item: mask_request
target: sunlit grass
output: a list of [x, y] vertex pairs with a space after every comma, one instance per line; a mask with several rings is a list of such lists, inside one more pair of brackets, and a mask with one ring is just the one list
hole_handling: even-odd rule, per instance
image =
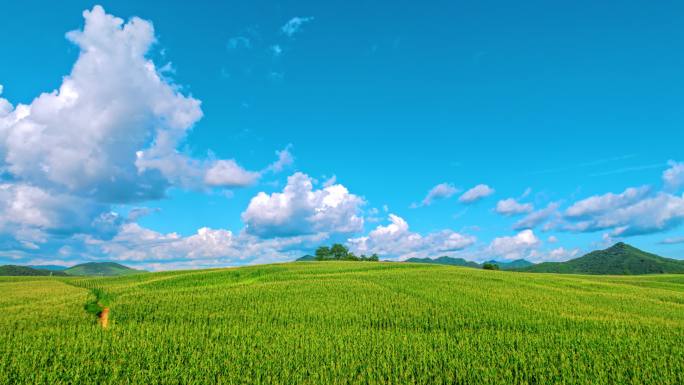
[[[540, 275], [414, 264], [335, 262], [312, 262], [200, 271], [169, 272], [114, 278], [44, 278], [0, 279], [0, 383], [183, 383], [303, 384], [342, 383], [412, 384], [495, 383], [684, 384], [684, 283], [681, 276], [602, 277], [598, 276]], [[101, 331], [94, 318], [82, 309], [96, 287], [109, 295], [110, 329]]]

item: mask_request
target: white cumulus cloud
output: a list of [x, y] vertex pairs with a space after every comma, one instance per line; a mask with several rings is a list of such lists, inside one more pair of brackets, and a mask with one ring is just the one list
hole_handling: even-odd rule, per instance
[[519, 215], [520, 214], [529, 213], [534, 210], [534, 206], [530, 203], [519, 203], [516, 199], [512, 198], [507, 198], [509, 199], [499, 200], [497, 203], [495, 210], [498, 213], [507, 216]]
[[413, 257], [435, 257], [447, 253], [461, 250], [475, 243], [476, 239], [474, 236], [458, 233], [451, 230], [443, 230], [423, 235], [410, 231], [408, 223], [402, 218], [393, 214], [389, 215], [390, 224], [384, 226], [380, 225], [366, 236], [348, 239], [348, 243], [351, 250], [359, 254], [369, 254], [376, 253], [383, 256], [403, 260]]
[[233, 159], [229, 160], [217, 160], [206, 172], [204, 178], [205, 183], [210, 186], [247, 186], [256, 182], [260, 177], [260, 173], [248, 171], [239, 166]]
[[508, 260], [513, 260], [522, 258], [531, 259], [536, 255], [536, 249], [541, 245], [541, 241], [537, 237], [531, 229], [526, 229], [513, 236], [507, 236], [494, 238], [488, 246], [487, 251], [491, 256], [501, 258]]
[[270, 237], [287, 236], [320, 233], [353, 233], [363, 230], [364, 220], [360, 213], [364, 200], [360, 197], [350, 193], [342, 184], [333, 184], [320, 189], [314, 189], [312, 180], [308, 175], [301, 173], [296, 173], [288, 178], [288, 182], [283, 191], [270, 194], [261, 192], [252, 198], [247, 208], [242, 214], [242, 219], [246, 226], [247, 232], [266, 238]]
[[[159, 68], [146, 56], [156, 39], [152, 23], [136, 17], [131, 18], [128, 22], [106, 13], [100, 5], [83, 12], [84, 28], [67, 33], [67, 39], [78, 47], [79, 55], [69, 74], [63, 77], [58, 89], [40, 94], [31, 103], [14, 106], [5, 99], [0, 98], [0, 173], [5, 181], [0, 192], [3, 197], [0, 207], [5, 234], [26, 238], [28, 234], [43, 241], [51, 234], [66, 236], [77, 233], [112, 232], [120, 221], [110, 219], [111, 205], [163, 198], [169, 186], [198, 189], [209, 187], [239, 187], [254, 183], [261, 174], [243, 169], [236, 161], [207, 158], [198, 159], [178, 151], [187, 134], [202, 117], [201, 101], [185, 93], [167, 77], [169, 63]], [[282, 154], [279, 165], [287, 163], [287, 154]]]

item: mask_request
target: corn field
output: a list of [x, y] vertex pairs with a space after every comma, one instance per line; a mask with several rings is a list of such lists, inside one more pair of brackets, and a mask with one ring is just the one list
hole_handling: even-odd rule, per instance
[[[418, 264], [341, 262], [306, 262], [227, 269], [154, 273], [112, 278], [0, 277], [0, 384], [519, 384], [684, 384], [684, 275], [620, 276], [584, 276], [518, 273]], [[100, 327], [95, 316], [84, 309], [96, 289], [108, 295], [109, 328]]]

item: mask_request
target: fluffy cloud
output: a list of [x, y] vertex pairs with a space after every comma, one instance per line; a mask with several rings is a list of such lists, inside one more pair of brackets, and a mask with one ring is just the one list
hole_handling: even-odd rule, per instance
[[[222, 186], [242, 186], [256, 175], [240, 168], [234, 161], [199, 161], [177, 151], [191, 127], [203, 116], [199, 100], [182, 94], [177, 86], [161, 75], [155, 64], [145, 56], [156, 39], [151, 22], [134, 17], [128, 22], [105, 13], [101, 6], [95, 6], [92, 11], [84, 11], [85, 25], [83, 30], [69, 32], [66, 37], [80, 48], [80, 54], [69, 75], [65, 76], [58, 90], [40, 95], [29, 105], [19, 105], [8, 113], [5, 105], [0, 130], [0, 156], [8, 172], [18, 179], [42, 188], [58, 190], [104, 202], [118, 203], [160, 198], [168, 186], [175, 184], [185, 187], [199, 187], [206, 180]], [[216, 170], [227, 170], [233, 175], [220, 178]]]
[[88, 200], [84, 200], [69, 194], [55, 193], [48, 192], [38, 187], [22, 184], [2, 183], [0, 187], [0, 234], [10, 235], [22, 246], [27, 246], [31, 249], [37, 249], [39, 244], [47, 242], [51, 236], [62, 237], [78, 233], [90, 233], [93, 237], [102, 238], [111, 237], [117, 230], [123, 219], [108, 210], [110, 206]]
[[495, 190], [484, 184], [480, 184], [463, 193], [459, 198], [460, 202], [468, 204], [473, 203], [493, 194]]
[[572, 219], [585, 218], [603, 214], [632, 204], [642, 199], [649, 194], [650, 190], [649, 186], [644, 186], [637, 188], [628, 188], [623, 192], [619, 194], [609, 193], [590, 197], [577, 202], [568, 208], [565, 212], [565, 216]]
[[289, 37], [291, 37], [300, 30], [303, 24], [313, 21], [315, 17], [294, 17], [289, 20], [286, 24], [281, 27], [282, 32]]
[[664, 183], [666, 188], [670, 190], [676, 191], [679, 187], [684, 186], [684, 162], [676, 162], [671, 159], [668, 163], [670, 168], [664, 171], [662, 177]]
[[[121, 220], [111, 221], [110, 205], [120, 203], [128, 203], [162, 198], [169, 186], [199, 189], [210, 187], [239, 187], [254, 183], [262, 173], [244, 170], [235, 160], [197, 159], [178, 151], [189, 131], [202, 116], [199, 100], [180, 92], [180, 87], [161, 74], [168, 65], [159, 69], [145, 56], [156, 40], [152, 23], [135, 17], [127, 22], [106, 13], [102, 7], [97, 6], [83, 13], [85, 24], [83, 30], [70, 31], [66, 38], [79, 48], [79, 56], [70, 73], [64, 77], [58, 89], [38, 96], [30, 104], [13, 106], [7, 100], [0, 98], [0, 175], [4, 181], [1, 191], [0, 213], [3, 217], [0, 231], [23, 239], [28, 234], [43, 241], [47, 234], [67, 235], [78, 233], [112, 232]], [[291, 160], [291, 155], [284, 149], [274, 167], [278, 171]]]
[[557, 202], [552, 202], [543, 209], [538, 210], [531, 213], [515, 223], [513, 227], [515, 229], [513, 230], [531, 229], [536, 227], [545, 222], [556, 215], [559, 205]]
[[[564, 228], [571, 231], [584, 232], [590, 232], [611, 229], [614, 236], [629, 236], [653, 233], [668, 230], [675, 227], [684, 221], [684, 196], [677, 196], [661, 192], [629, 204], [622, 204], [610, 210], [592, 210], [593, 215], [583, 215], [580, 220], [566, 224]], [[615, 194], [606, 194], [602, 196], [589, 198], [595, 202], [604, 200], [608, 196], [613, 199]]]
[[473, 236], [462, 234], [448, 230], [444, 230], [428, 234], [424, 236], [409, 230], [408, 223], [402, 218], [393, 214], [389, 215], [390, 224], [384, 226], [380, 225], [366, 236], [349, 239], [348, 243], [352, 251], [361, 254], [370, 254], [374, 253], [403, 260], [413, 257], [434, 257], [442, 254], [461, 250], [473, 244], [477, 239]]
[[[120, 232], [109, 242], [101, 242], [100, 247], [101, 252], [109, 256], [115, 256], [118, 261], [135, 261], [187, 259], [207, 259], [223, 257], [240, 258], [234, 252], [234, 237], [231, 231], [223, 230], [215, 230], [207, 228], [200, 228], [194, 236], [182, 237], [176, 233], [162, 234], [142, 227], [134, 223], [130, 223], [123, 226]], [[98, 244], [92, 240], [90, 244]]]
[[492, 240], [487, 249], [487, 251], [491, 256], [508, 260], [511, 260], [523, 258], [532, 259], [536, 254], [536, 249], [540, 246], [541, 242], [537, 237], [532, 230], [526, 229], [513, 236], [498, 237]]
[[529, 213], [534, 210], [534, 206], [530, 203], [520, 203], [513, 198], [509, 198], [502, 200], [498, 201], [495, 210], [498, 213], [507, 216], [519, 215], [520, 214]]
[[260, 178], [260, 173], [247, 171], [242, 168], [233, 160], [218, 160], [207, 170], [203, 181], [210, 186], [247, 186], [256, 182]]
[[265, 238], [320, 233], [353, 233], [363, 230], [364, 219], [360, 214], [361, 207], [364, 203], [363, 199], [351, 193], [341, 184], [333, 184], [320, 189], [314, 189], [312, 179], [304, 173], [296, 173], [288, 178], [288, 182], [282, 192], [269, 194], [261, 192], [252, 198], [247, 208], [242, 214], [242, 219], [246, 226], [247, 232]]
[[245, 232], [236, 233], [223, 229], [199, 228], [195, 234], [184, 236], [174, 233], [163, 234], [143, 227], [135, 223], [127, 223], [121, 227], [121, 231], [112, 240], [100, 240], [86, 237], [80, 245], [70, 246], [67, 251], [71, 255], [81, 256], [85, 259], [112, 260], [120, 261], [130, 265], [152, 270], [159, 270], [187, 268], [202, 268], [228, 266], [247, 264], [281, 262], [294, 259], [304, 253], [303, 249], [311, 248], [325, 240], [325, 236], [320, 234], [285, 238], [261, 239]]
[[424, 206], [429, 206], [436, 200], [449, 198], [458, 192], [458, 189], [451, 184], [447, 183], [440, 183], [432, 188], [427, 194], [420, 204], [414, 203], [410, 206], [413, 208]]

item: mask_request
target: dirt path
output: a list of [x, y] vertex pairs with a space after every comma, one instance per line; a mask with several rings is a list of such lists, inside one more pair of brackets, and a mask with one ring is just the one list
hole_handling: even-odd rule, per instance
[[109, 309], [108, 307], [104, 307], [102, 311], [99, 315], [99, 320], [102, 327], [102, 328], [106, 329], [108, 328], [109, 318]]

